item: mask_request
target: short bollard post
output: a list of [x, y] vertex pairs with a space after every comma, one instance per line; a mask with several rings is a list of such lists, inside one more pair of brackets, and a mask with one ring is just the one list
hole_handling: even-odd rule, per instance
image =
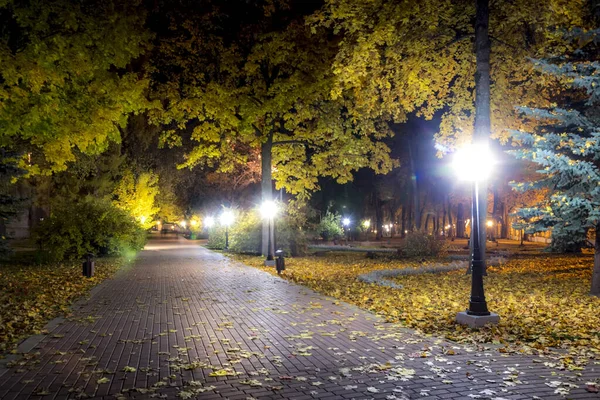
[[280, 249], [275, 252], [276, 257], [276, 269], [278, 274], [285, 270], [285, 265], [284, 254], [283, 250]]
[[86, 259], [83, 263], [83, 275], [89, 278], [93, 277], [94, 273], [95, 262], [94, 262], [93, 258], [93, 254], [89, 253], [85, 255]]

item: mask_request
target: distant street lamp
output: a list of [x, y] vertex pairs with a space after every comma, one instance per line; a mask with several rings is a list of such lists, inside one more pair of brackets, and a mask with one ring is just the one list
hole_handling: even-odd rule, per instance
[[275, 246], [274, 241], [274, 218], [277, 213], [278, 209], [277, 204], [273, 201], [268, 200], [262, 203], [260, 207], [260, 211], [263, 218], [267, 220], [268, 228], [268, 236], [267, 257], [264, 263], [265, 266], [275, 266], [275, 262], [274, 257], [275, 252], [274, 248]]
[[228, 244], [229, 246], [228, 237], [228, 230], [229, 226], [233, 223], [234, 219], [234, 215], [232, 211], [230, 210], [224, 210], [220, 216], [220, 223], [225, 226], [226, 230], [225, 235], [226, 242], [225, 243], [225, 250], [228, 250]]
[[364, 220], [362, 223], [363, 229], [364, 227], [365, 236], [365, 240], [369, 240], [368, 239], [370, 224], [370, 220]]
[[205, 217], [204, 224], [207, 228], [210, 228], [214, 226], [215, 222], [214, 218], [210, 216], [206, 216], [208, 217]]
[[493, 241], [494, 241], [493, 229], [492, 228], [494, 224], [492, 220], [487, 220], [486, 222], [487, 228], [487, 232], [488, 240]]
[[471, 293], [469, 307], [466, 312], [459, 312], [457, 316], [457, 323], [478, 327], [490, 323], [499, 323], [499, 316], [488, 311], [484, 290], [483, 277], [485, 269], [485, 257], [480, 250], [480, 240], [481, 224], [480, 213], [487, 210], [481, 210], [481, 197], [479, 191], [479, 183], [488, 179], [494, 166], [494, 158], [487, 144], [471, 144], [459, 150], [455, 153], [453, 165], [459, 179], [473, 182], [472, 228], [471, 237], [472, 242], [471, 265], [470, 269], [472, 277]]
[[346, 217], [347, 218], [343, 218], [342, 222], [344, 229], [344, 233], [346, 237], [346, 242], [348, 242], [349, 238], [349, 234], [348, 236], [349, 231], [349, 227], [351, 222], [350, 218]]

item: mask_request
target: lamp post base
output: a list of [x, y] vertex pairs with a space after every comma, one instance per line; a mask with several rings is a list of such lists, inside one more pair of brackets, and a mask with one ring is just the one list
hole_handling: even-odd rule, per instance
[[270, 260], [267, 259], [264, 261], [264, 265], [270, 267], [272, 267], [276, 265], [276, 261], [274, 259]]
[[466, 311], [457, 313], [456, 320], [457, 324], [466, 325], [473, 328], [477, 328], [485, 326], [486, 324], [490, 324], [494, 325], [499, 323], [500, 319], [499, 314], [491, 313], [488, 315], [481, 316], [468, 314]]

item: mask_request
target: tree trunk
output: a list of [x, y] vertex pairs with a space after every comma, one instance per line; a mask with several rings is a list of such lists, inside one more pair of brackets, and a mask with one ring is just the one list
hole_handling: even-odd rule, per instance
[[464, 238], [465, 236], [465, 226], [464, 211], [464, 207], [462, 203], [458, 203], [457, 209], [456, 236], [460, 238]]
[[427, 206], [427, 196], [425, 196], [424, 200], [422, 205], [418, 204], [419, 210], [419, 214], [417, 226], [417, 230], [420, 231], [426, 231], [426, 225], [425, 228], [422, 226], [423, 220]]
[[591, 290], [591, 294], [596, 296], [600, 296], [600, 222], [598, 222], [595, 227], [595, 251], [593, 271], [592, 277]]
[[[272, 200], [273, 196], [272, 189], [272, 157], [273, 137], [272, 133], [268, 135], [266, 142], [263, 143], [261, 147], [261, 197], [263, 202]], [[261, 252], [264, 257], [268, 254], [269, 228], [268, 223], [263, 220], [262, 227], [262, 233]]]
[[446, 228], [447, 224], [447, 208], [445, 203], [443, 206], [442, 229], [442, 235], [445, 237], [447, 237], [447, 232]]
[[508, 239], [510, 226], [509, 218], [506, 203], [506, 201], [503, 201], [501, 206], [502, 212], [502, 223], [501, 238], [504, 239]]
[[409, 208], [407, 212], [408, 222], [408, 229], [411, 233], [413, 230], [413, 212], [412, 199], [409, 203]]
[[455, 233], [453, 225], [452, 210], [452, 206], [450, 200], [450, 196], [448, 196], [447, 200], [448, 220], [450, 228], [449, 227], [449, 232], [448, 236], [451, 238], [454, 237]]
[[401, 237], [404, 238], [406, 234], [405, 232], [406, 230], [406, 206], [404, 205], [402, 206], [401, 223]]
[[[475, 80], [475, 114], [473, 142], [487, 144], [489, 140], [491, 130], [490, 113], [490, 44], [488, 30], [489, 32], [489, 0], [477, 0], [476, 7], [475, 36], [476, 67]], [[480, 260], [485, 260], [486, 240], [487, 198], [487, 182], [483, 181], [478, 183], [479, 191], [479, 226], [483, 228], [479, 230], [480, 256]]]
[[383, 208], [382, 204], [377, 195], [375, 195], [375, 202], [376, 224], [376, 240], [378, 241], [382, 239], [383, 235]]
[[412, 149], [415, 145], [416, 139], [414, 139], [408, 144], [409, 156], [410, 162], [412, 175], [411, 179], [412, 187], [413, 201], [414, 221], [414, 225], [418, 231], [421, 229], [421, 225], [422, 211], [420, 205], [420, 200], [419, 185], [417, 179], [416, 165], [415, 156], [416, 151]]

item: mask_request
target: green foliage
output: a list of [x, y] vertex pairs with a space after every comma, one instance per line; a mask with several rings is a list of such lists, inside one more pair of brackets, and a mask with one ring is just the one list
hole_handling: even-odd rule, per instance
[[409, 257], [437, 257], [445, 254], [447, 250], [447, 246], [445, 241], [437, 239], [431, 235], [420, 232], [411, 232], [406, 235], [402, 250], [402, 254]]
[[139, 173], [136, 177], [131, 170], [127, 169], [114, 190], [114, 195], [116, 198], [114, 201], [115, 206], [127, 212], [133, 216], [144, 229], [149, 229], [154, 225], [153, 218], [155, 214], [160, 210], [155, 205], [159, 193], [158, 182], [158, 176], [150, 172]]
[[317, 233], [326, 241], [331, 240], [335, 240], [339, 239], [344, 236], [344, 232], [342, 226], [341, 219], [341, 215], [327, 211], [325, 215], [322, 218], [317, 228]]
[[225, 249], [225, 227], [219, 225], [215, 225], [208, 230], [208, 235], [207, 248], [212, 249]]
[[[262, 228], [263, 221], [258, 210], [251, 210], [237, 213], [234, 224], [229, 229], [229, 250], [236, 253], [247, 254], [261, 254]], [[294, 256], [304, 254], [306, 250], [306, 235], [302, 230], [293, 223], [293, 218], [286, 214], [285, 210], [280, 210], [280, 214], [275, 219], [275, 248], [284, 250], [285, 254]], [[213, 227], [209, 231], [209, 239], [206, 247], [216, 249], [223, 249], [225, 246], [225, 227], [218, 225]]]
[[128, 254], [142, 249], [146, 241], [146, 232], [134, 219], [131, 215], [104, 200], [88, 199], [79, 203], [63, 205], [54, 209], [52, 215], [44, 220], [36, 229], [33, 237], [43, 250], [48, 251], [51, 261], [59, 261], [67, 259], [82, 259], [86, 253], [92, 253], [99, 256]]
[[66, 169], [67, 163], [76, 160], [76, 153], [98, 154], [107, 149], [110, 143], [120, 141], [120, 129], [125, 126], [129, 114], [138, 112], [149, 106], [144, 95], [148, 82], [127, 67], [146, 50], [151, 38], [145, 27], [145, 13], [138, 8], [139, 2], [121, 2], [109, 0], [92, 0], [84, 2], [57, 0], [26, 2], [7, 0], [0, 3], [0, 146], [27, 145], [31, 154], [31, 164], [25, 156], [19, 165], [31, 173], [48, 173]]
[[294, 218], [288, 215], [282, 218], [277, 218], [275, 225], [275, 235], [276, 233], [275, 242], [276, 250], [280, 249], [284, 251], [284, 256], [304, 256], [307, 252], [307, 238], [306, 231], [293, 222], [295, 222]]
[[230, 229], [230, 250], [237, 253], [260, 254], [261, 250], [262, 221], [258, 212], [254, 210], [240, 213], [236, 216], [236, 220], [234, 224]]
[[589, 54], [583, 49], [579, 51], [566, 63], [564, 58], [554, 62], [540, 61], [535, 62], [543, 71], [564, 81], [568, 85], [562, 94], [569, 100], [569, 109], [556, 107], [547, 109], [531, 108], [519, 108], [524, 117], [538, 121], [541, 126], [532, 132], [523, 130], [513, 131], [513, 138], [519, 145], [519, 149], [510, 152], [516, 157], [534, 163], [538, 168], [538, 179], [530, 182], [512, 183], [514, 189], [521, 192], [538, 189], [548, 189], [551, 194], [534, 206], [519, 209], [516, 214], [523, 222], [523, 226], [528, 233], [553, 229], [553, 250], [564, 252], [579, 251], [589, 229], [596, 228], [600, 222], [600, 172], [598, 168], [600, 161], [600, 119], [597, 108], [600, 97], [600, 81], [597, 46], [600, 29], [579, 36], [583, 45], [592, 46]]

